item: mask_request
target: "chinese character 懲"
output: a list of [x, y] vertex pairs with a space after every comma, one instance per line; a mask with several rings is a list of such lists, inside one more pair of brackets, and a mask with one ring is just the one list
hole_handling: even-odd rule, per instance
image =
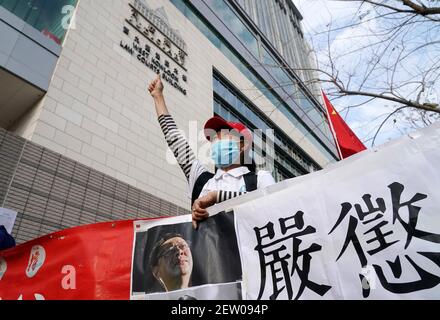
[[[348, 230], [341, 250], [336, 260], [339, 260], [346, 250], [350, 243], [352, 244], [357, 254], [362, 268], [366, 267], [368, 263], [368, 256], [372, 256], [398, 243], [401, 239], [392, 239], [393, 235], [392, 226], [398, 221], [403, 227], [407, 234], [405, 249], [409, 246], [413, 237], [436, 243], [440, 243], [440, 235], [416, 229], [419, 215], [421, 208], [414, 204], [428, 197], [424, 194], [416, 193], [410, 200], [402, 201], [402, 195], [405, 187], [396, 181], [388, 186], [391, 193], [391, 200], [393, 217], [391, 226], [384, 218], [384, 214], [386, 210], [385, 202], [383, 198], [377, 198], [374, 205], [369, 194], [365, 194], [362, 198], [367, 210], [362, 210], [361, 204], [354, 204], [356, 215], [351, 214], [353, 205], [347, 202], [341, 204], [341, 211], [338, 219], [329, 234], [333, 233], [348, 215]], [[417, 265], [409, 255], [405, 255], [406, 259], [416, 271], [420, 279], [412, 282], [401, 283], [392, 283], [388, 281], [381, 266], [377, 265], [373, 266], [382, 286], [387, 290], [394, 293], [406, 293], [433, 288], [440, 283], [440, 277], [429, 272]], [[398, 255], [393, 261], [386, 261], [392, 272], [394, 278], [399, 279], [402, 273], [402, 264]], [[435, 252], [417, 252], [421, 255], [440, 266], [440, 254]], [[363, 243], [359, 238], [359, 220], [361, 223], [362, 228], [366, 228], [362, 234], [369, 237]], [[408, 215], [408, 222], [403, 219], [400, 210], [407, 207]], [[369, 288], [363, 288], [363, 297], [368, 297], [370, 292]], [[366, 280], [360, 275], [361, 282]]]

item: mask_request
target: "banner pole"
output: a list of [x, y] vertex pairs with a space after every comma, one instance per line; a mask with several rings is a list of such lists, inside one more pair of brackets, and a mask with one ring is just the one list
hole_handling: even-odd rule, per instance
[[330, 129], [334, 138], [337, 149], [341, 160], [343, 160], [344, 159], [337, 139], [336, 133], [333, 126], [330, 116], [329, 111], [328, 113], [328, 108], [325, 95], [322, 89], [321, 91], [324, 102], [326, 108], [325, 108], [327, 116], [327, 118], [329, 122]]

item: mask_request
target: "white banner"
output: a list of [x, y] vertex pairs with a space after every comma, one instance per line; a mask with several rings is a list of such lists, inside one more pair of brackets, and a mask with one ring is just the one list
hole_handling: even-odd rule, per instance
[[366, 151], [316, 173], [283, 182], [265, 190], [260, 190], [211, 208], [211, 213], [233, 210], [243, 273], [243, 298], [248, 299], [440, 299], [440, 291], [440, 125], [435, 125], [382, 147]]

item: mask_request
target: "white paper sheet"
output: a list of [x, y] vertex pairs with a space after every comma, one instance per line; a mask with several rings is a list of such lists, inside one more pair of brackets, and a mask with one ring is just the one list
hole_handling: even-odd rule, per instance
[[11, 234], [16, 218], [17, 214], [18, 213], [14, 211], [9, 209], [4, 208], [0, 208], [0, 227], [1, 225], [5, 226], [6, 230]]

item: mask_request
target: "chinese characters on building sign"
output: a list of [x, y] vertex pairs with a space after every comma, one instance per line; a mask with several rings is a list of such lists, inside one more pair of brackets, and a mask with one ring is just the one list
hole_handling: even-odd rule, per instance
[[130, 6], [131, 10], [131, 14], [130, 18], [126, 19], [122, 30], [126, 37], [130, 38], [130, 42], [126, 42], [121, 39], [120, 45], [123, 49], [132, 55], [136, 55], [137, 59], [147, 67], [156, 73], [162, 75], [162, 78], [183, 94], [186, 95], [188, 90], [184, 87], [188, 80], [186, 73], [186, 44], [176, 32], [160, 17], [152, 10], [148, 8], [146, 4], [139, 0], [135, 0]]

